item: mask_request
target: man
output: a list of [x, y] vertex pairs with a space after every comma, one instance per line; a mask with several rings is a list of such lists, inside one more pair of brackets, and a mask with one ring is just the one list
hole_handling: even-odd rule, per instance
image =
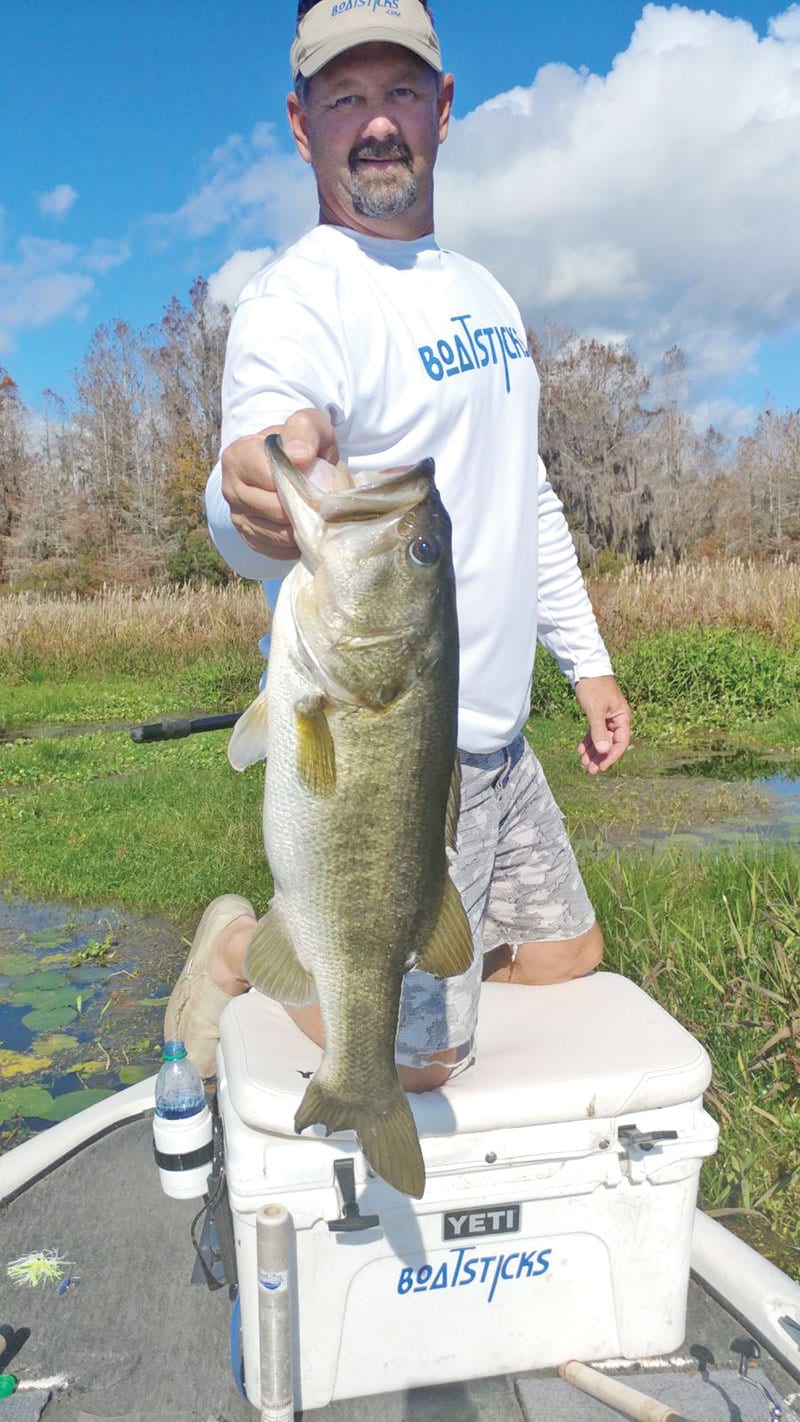
[[[209, 481], [207, 505], [212, 536], [229, 563], [243, 575], [268, 580], [297, 554], [292, 529], [274, 490], [264, 446], [265, 434], [279, 432], [289, 457], [304, 471], [319, 457], [376, 472], [434, 456], [439, 489], [452, 520], [461, 648], [459, 742], [462, 764], [462, 805], [452, 874], [464, 902], [475, 939], [475, 964], [464, 976], [439, 982], [417, 969], [405, 976], [397, 1039], [398, 1070], [406, 1090], [434, 1089], [470, 1057], [481, 979], [524, 984], [558, 983], [590, 972], [602, 958], [602, 939], [555, 802], [521, 733], [528, 711], [536, 631], [573, 682], [589, 725], [578, 751], [589, 774], [605, 770], [625, 752], [629, 738], [630, 710], [615, 680], [581, 579], [563, 514], [537, 457], [538, 384], [519, 312], [510, 297], [483, 268], [438, 246], [433, 235], [433, 168], [450, 119], [454, 80], [444, 72], [430, 14], [421, 0], [387, 0], [381, 8], [324, 1], [302, 6], [291, 57], [296, 90], [288, 98], [288, 118], [298, 151], [316, 173], [320, 224], [247, 284], [233, 318], [223, 388], [222, 462]], [[208, 907], [167, 1011], [167, 1036], [182, 1036], [201, 1071], [212, 1075], [219, 1014], [230, 996], [247, 989], [243, 960], [257, 923], [249, 902], [228, 894]], [[317, 1007], [291, 1013], [313, 1040], [322, 1041]]]

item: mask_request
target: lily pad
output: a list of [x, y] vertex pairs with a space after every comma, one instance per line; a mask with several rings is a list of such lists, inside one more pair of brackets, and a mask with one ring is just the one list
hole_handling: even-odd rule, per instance
[[49, 1036], [39, 1038], [36, 1044], [38, 1051], [42, 1053], [54, 1054], [78, 1048], [80, 1044], [77, 1038], [68, 1034], [54, 1033]]
[[121, 1068], [119, 1072], [119, 1080], [124, 1085], [133, 1085], [155, 1074], [157, 1065], [155, 1062], [150, 1064], [128, 1065]]
[[35, 972], [39, 966], [39, 961], [34, 954], [27, 955], [11, 953], [0, 954], [0, 973], [16, 977], [25, 975]]
[[101, 1072], [109, 1071], [107, 1060], [92, 1059], [88, 1059], [83, 1061], [70, 1065], [70, 1071], [77, 1074], [92, 1075]]
[[68, 981], [82, 985], [100, 982], [106, 978], [113, 969], [109, 966], [86, 963], [77, 966], [68, 973]]
[[63, 946], [73, 935], [65, 928], [40, 930], [26, 935], [26, 940], [36, 947], [46, 950], [54, 949]]
[[13, 1000], [17, 1003], [27, 1003], [38, 1011], [49, 1011], [62, 1008], [76, 1008], [78, 994], [75, 987], [67, 985], [54, 989], [37, 990], [35, 984], [26, 984], [16, 990], [13, 995]]
[[22, 1023], [33, 1033], [57, 1031], [73, 1022], [78, 1015], [74, 1008], [63, 1007], [51, 1009], [35, 1009], [23, 1016]]
[[20, 985], [19, 990], [23, 990], [48, 991], [63, 988], [66, 984], [65, 973], [53, 969], [26, 976], [25, 983]]
[[26, 1086], [14, 1087], [4, 1090], [0, 1095], [0, 1121], [9, 1121], [18, 1116], [50, 1119], [44, 1114], [51, 1108], [53, 1101], [51, 1094], [41, 1086], [32, 1084]]
[[52, 1058], [40, 1055], [35, 1055], [29, 1052], [20, 1053], [0, 1048], [0, 1076], [9, 1077], [34, 1074], [47, 1069], [52, 1065]]
[[96, 1088], [69, 1092], [52, 1099], [48, 1109], [36, 1112], [41, 1118], [51, 1122], [58, 1122], [76, 1114], [80, 1111], [101, 1101], [114, 1094], [111, 1089]]

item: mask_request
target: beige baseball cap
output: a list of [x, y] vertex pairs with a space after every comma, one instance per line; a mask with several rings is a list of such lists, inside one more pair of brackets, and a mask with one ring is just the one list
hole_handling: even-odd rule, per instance
[[419, 0], [319, 0], [301, 19], [290, 54], [292, 74], [309, 78], [342, 53], [358, 45], [377, 42], [392, 43], [411, 50], [439, 73], [443, 72], [439, 44], [430, 16]]

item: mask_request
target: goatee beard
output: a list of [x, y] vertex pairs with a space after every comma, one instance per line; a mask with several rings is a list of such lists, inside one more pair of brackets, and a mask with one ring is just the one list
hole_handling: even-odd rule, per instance
[[[389, 139], [384, 144], [374, 140], [365, 142], [352, 150], [348, 158], [351, 175], [350, 192], [354, 208], [359, 215], [373, 219], [391, 219], [409, 210], [418, 199], [419, 185], [411, 166], [413, 161], [411, 153], [405, 144]], [[382, 159], [391, 158], [404, 165], [406, 171], [399, 171], [396, 166], [391, 171], [379, 170], [370, 172], [368, 166], [360, 166], [360, 160], [365, 158]]]

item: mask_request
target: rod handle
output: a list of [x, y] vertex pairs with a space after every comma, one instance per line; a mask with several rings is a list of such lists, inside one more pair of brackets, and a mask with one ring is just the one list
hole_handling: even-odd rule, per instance
[[684, 1415], [677, 1412], [668, 1405], [638, 1391], [583, 1364], [572, 1360], [558, 1366], [559, 1375], [581, 1390], [614, 1408], [636, 1422], [691, 1422]]

